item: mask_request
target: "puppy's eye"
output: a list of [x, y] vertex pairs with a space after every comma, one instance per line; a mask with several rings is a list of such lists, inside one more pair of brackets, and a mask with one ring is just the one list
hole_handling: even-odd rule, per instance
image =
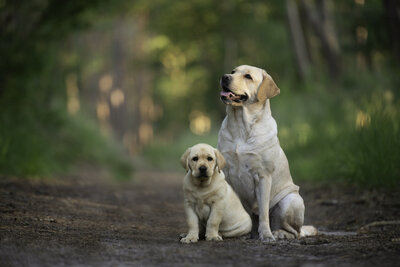
[[197, 157], [193, 157], [192, 160], [194, 161], [198, 161], [198, 157], [196, 156]]
[[235, 72], [234, 69], [231, 73], [232, 74], [236, 73]]
[[252, 79], [252, 78], [250, 74], [247, 74], [243, 76], [247, 79], [253, 80]]
[[208, 157], [207, 159], [208, 161], [212, 161], [214, 159], [212, 157]]

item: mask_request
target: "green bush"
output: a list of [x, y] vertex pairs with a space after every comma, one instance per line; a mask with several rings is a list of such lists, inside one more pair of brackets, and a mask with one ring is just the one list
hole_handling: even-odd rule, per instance
[[330, 179], [343, 178], [350, 181], [371, 186], [382, 185], [390, 186], [397, 185], [400, 179], [400, 105], [399, 101], [393, 99], [393, 94], [388, 91], [382, 94], [374, 94], [371, 98], [363, 100], [355, 114], [354, 119], [354, 124], [344, 128], [342, 132], [335, 138], [335, 145], [332, 149], [325, 163], [329, 169], [328, 173]]
[[53, 174], [76, 171], [75, 167], [82, 163], [90, 163], [95, 164], [100, 168], [110, 171], [112, 176], [119, 178], [131, 178], [132, 165], [117, 144], [110, 138], [101, 135], [93, 121], [81, 115], [71, 116], [60, 110], [42, 111], [27, 110], [26, 112], [0, 112], [0, 174], [28, 177], [48, 177]]

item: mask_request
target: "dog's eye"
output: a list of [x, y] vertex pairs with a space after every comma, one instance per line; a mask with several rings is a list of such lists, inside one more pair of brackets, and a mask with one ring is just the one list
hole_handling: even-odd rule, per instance
[[198, 157], [196, 156], [197, 157], [193, 157], [192, 160], [194, 161], [198, 161]]
[[212, 161], [214, 159], [212, 157], [208, 157], [207, 159], [208, 161]]
[[234, 69], [231, 73], [232, 74], [236, 73], [235, 72]]
[[250, 74], [247, 74], [243, 76], [247, 79], [253, 80], [252, 79], [252, 78]]

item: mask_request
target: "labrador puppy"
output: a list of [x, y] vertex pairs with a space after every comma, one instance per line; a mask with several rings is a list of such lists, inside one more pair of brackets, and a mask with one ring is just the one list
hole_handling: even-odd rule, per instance
[[211, 146], [206, 144], [199, 144], [187, 149], [181, 158], [181, 163], [187, 172], [183, 182], [184, 200], [184, 206], [187, 223], [189, 228], [188, 233], [181, 238], [181, 243], [193, 243], [199, 241], [199, 235], [205, 235], [205, 239], [209, 241], [221, 241], [223, 237], [236, 237], [244, 235], [250, 232], [252, 227], [251, 219], [244, 209], [238, 197], [226, 181], [224, 174], [221, 169], [225, 166], [225, 160], [219, 151]]
[[218, 148], [226, 159], [227, 163], [224, 169], [228, 181], [238, 195], [247, 211], [259, 218], [258, 231], [259, 240], [270, 241], [276, 238], [286, 238], [291, 239], [316, 234], [316, 229], [311, 226], [303, 226], [305, 208], [302, 198], [299, 194], [299, 187], [294, 184], [290, 173], [287, 159], [279, 143], [277, 135], [277, 125], [271, 114], [270, 103], [269, 99], [279, 94], [280, 90], [271, 77], [265, 70], [247, 65], [243, 65], [236, 68], [229, 74], [223, 75], [220, 81], [222, 89], [220, 95], [221, 101], [227, 105], [226, 111], [227, 115], [223, 121], [218, 138]]

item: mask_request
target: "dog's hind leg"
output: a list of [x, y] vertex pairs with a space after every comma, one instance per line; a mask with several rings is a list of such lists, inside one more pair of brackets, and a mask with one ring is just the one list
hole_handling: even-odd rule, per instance
[[297, 193], [291, 193], [286, 196], [278, 203], [276, 205], [271, 212], [271, 228], [273, 232], [274, 237], [280, 239], [292, 239], [300, 237], [301, 228], [303, 224], [304, 220], [304, 204], [303, 200], [300, 195], [296, 192]]

